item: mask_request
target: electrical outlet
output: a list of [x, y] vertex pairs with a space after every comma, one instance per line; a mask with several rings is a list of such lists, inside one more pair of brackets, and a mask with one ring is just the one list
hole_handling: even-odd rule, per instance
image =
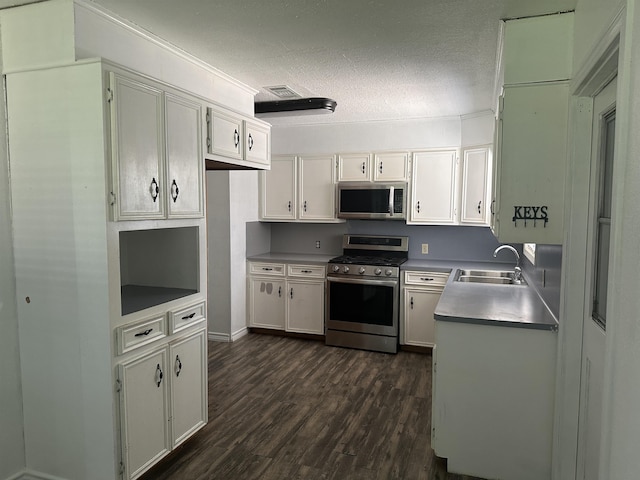
[[316, 247], [317, 249], [321, 248], [321, 246], [320, 241], [316, 241]]
[[428, 244], [424, 243], [422, 245], [422, 254], [427, 254], [429, 253]]

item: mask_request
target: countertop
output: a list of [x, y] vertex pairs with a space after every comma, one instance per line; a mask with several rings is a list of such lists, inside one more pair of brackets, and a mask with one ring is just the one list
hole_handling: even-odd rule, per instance
[[[401, 266], [401, 270], [419, 270], [452, 273], [446, 285], [435, 310], [434, 316], [437, 321], [444, 321], [556, 331], [558, 327], [557, 320], [524, 275], [527, 285], [503, 285], [455, 282], [453, 273], [459, 269], [512, 270], [513, 262], [506, 263], [445, 260], [426, 260], [410, 259]], [[308, 264], [325, 264], [337, 255], [307, 254], [298, 254], [272, 252], [248, 257], [248, 261], [275, 262]]]

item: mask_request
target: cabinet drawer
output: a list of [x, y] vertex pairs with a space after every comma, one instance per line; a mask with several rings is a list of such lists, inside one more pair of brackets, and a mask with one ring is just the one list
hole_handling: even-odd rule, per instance
[[417, 271], [404, 271], [404, 283], [410, 285], [435, 286], [440, 286], [444, 287], [451, 273], [441, 272]]
[[285, 264], [273, 263], [251, 262], [249, 265], [249, 273], [253, 274], [283, 276], [285, 275]]
[[167, 336], [167, 331], [166, 316], [162, 315], [119, 327], [117, 327], [116, 332], [117, 353], [120, 355], [139, 347], [153, 342], [159, 339]]
[[206, 317], [205, 308], [205, 302], [204, 302], [173, 312], [169, 312], [169, 321], [171, 334], [178, 332], [198, 323]]
[[288, 265], [287, 275], [294, 277], [319, 278], [325, 278], [325, 265], [294, 265]]

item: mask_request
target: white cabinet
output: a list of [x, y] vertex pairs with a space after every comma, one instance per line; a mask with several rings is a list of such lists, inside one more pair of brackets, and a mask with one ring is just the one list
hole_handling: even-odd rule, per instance
[[[97, 60], [60, 67], [7, 74], [6, 87], [10, 152], [12, 160], [11, 193], [14, 216], [16, 291], [23, 298], [34, 298], [18, 305], [22, 349], [31, 357], [46, 357], [46, 369], [38, 362], [25, 362], [21, 375], [27, 432], [41, 445], [33, 452], [43, 475], [83, 479], [92, 468], [103, 478], [122, 478], [117, 467], [122, 464], [130, 478], [137, 476], [172, 449], [172, 407], [170, 391], [172, 362], [169, 345], [204, 325], [204, 303], [207, 293], [205, 218], [174, 218], [169, 214], [174, 205], [180, 217], [192, 207], [179, 203], [184, 197], [199, 202], [188, 190], [201, 185], [182, 185], [182, 175], [183, 153], [190, 157], [200, 146], [192, 126], [202, 119], [191, 99], [168, 86], [144, 79]], [[112, 221], [106, 198], [114, 178], [121, 181], [113, 195], [117, 219], [132, 214], [136, 221]], [[142, 186], [149, 209], [137, 207], [136, 181], [150, 175]], [[176, 203], [167, 196], [170, 178], [175, 178], [180, 190]], [[153, 294], [127, 296], [124, 291], [129, 285]], [[158, 187], [156, 203], [150, 197], [150, 181], [155, 178]], [[172, 139], [174, 123], [182, 123], [184, 135]], [[188, 396], [201, 396], [205, 383], [189, 391]], [[173, 297], [158, 296], [158, 290], [173, 290]], [[200, 310], [200, 327], [188, 323], [197, 317]], [[47, 151], [47, 162], [41, 162], [43, 144]], [[199, 372], [207, 372], [204, 356]], [[64, 420], [64, 428], [49, 418]], [[184, 347], [196, 353], [194, 343]], [[192, 419], [178, 421], [184, 426]]]
[[134, 76], [111, 72], [109, 76], [110, 126], [112, 167], [112, 187], [109, 200], [113, 208], [113, 220], [135, 220], [193, 217], [203, 217], [203, 163], [201, 151], [201, 104], [186, 95], [167, 91], [165, 87], [147, 80], [141, 81]]
[[284, 278], [256, 276], [249, 275], [249, 284], [248, 295], [249, 303], [249, 327], [259, 328], [276, 329], [284, 330], [285, 326], [285, 304], [286, 286]]
[[325, 156], [307, 156], [299, 157], [298, 210], [298, 218], [303, 221], [335, 221], [335, 157], [331, 155]]
[[268, 169], [271, 162], [270, 125], [257, 119], [243, 116], [231, 111], [218, 107], [207, 107], [207, 152], [205, 158], [241, 167]]
[[119, 364], [118, 369], [118, 383], [120, 391], [120, 421], [124, 475], [125, 479], [135, 479], [207, 423], [206, 330], [201, 328], [196, 332], [177, 339]]
[[462, 154], [462, 167], [460, 224], [488, 225], [489, 203], [491, 179], [491, 149], [488, 145], [483, 147], [465, 148]]
[[249, 287], [248, 304], [248, 326], [254, 328], [263, 328], [318, 335], [324, 335], [325, 281], [325, 265], [279, 264], [256, 262], [248, 262], [248, 279]]
[[500, 242], [561, 244], [563, 240], [564, 194], [569, 96], [569, 82], [546, 83], [505, 87], [500, 110], [496, 170], [498, 195], [493, 198], [494, 232]]
[[457, 194], [457, 167], [458, 153], [457, 149], [435, 151], [415, 152], [413, 156], [410, 197], [407, 224], [455, 224], [457, 220], [456, 202]]
[[404, 271], [402, 278], [402, 292], [403, 300], [401, 308], [401, 334], [400, 338], [401, 344], [423, 347], [433, 347], [435, 343], [435, 327], [434, 312], [450, 273], [422, 271]]
[[364, 153], [342, 154], [338, 155], [338, 176], [337, 181], [366, 181], [397, 182], [406, 181], [408, 173], [409, 158], [410, 154], [407, 152], [385, 152], [372, 154]]
[[306, 156], [300, 157], [292, 156], [273, 156], [271, 170], [260, 172], [260, 219], [264, 221], [300, 221], [322, 223], [336, 222], [335, 209], [335, 159], [334, 155], [320, 156]]
[[169, 427], [169, 394], [167, 374], [167, 348], [161, 348], [119, 365], [121, 432], [123, 459], [127, 479], [137, 478], [154, 464], [171, 451]]
[[171, 376], [171, 388], [170, 392], [171, 406], [171, 447], [175, 448], [186, 440], [194, 433], [206, 424], [208, 416], [207, 405], [208, 386], [207, 371], [207, 343], [206, 330], [202, 329], [194, 333], [169, 344], [169, 372]]

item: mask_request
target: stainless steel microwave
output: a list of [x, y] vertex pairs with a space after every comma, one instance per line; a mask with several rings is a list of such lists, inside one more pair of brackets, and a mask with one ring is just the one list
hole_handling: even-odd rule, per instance
[[339, 182], [336, 191], [336, 199], [337, 217], [344, 219], [381, 219], [402, 220], [406, 219], [407, 183], [344, 182]]

